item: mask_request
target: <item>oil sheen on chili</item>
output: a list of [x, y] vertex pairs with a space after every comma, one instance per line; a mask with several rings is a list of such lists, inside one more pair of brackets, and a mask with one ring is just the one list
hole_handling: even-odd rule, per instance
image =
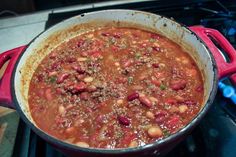
[[176, 132], [185, 126], [194, 118], [201, 108], [204, 91], [202, 75], [195, 62], [180, 46], [166, 38], [158, 34], [134, 28], [114, 27], [106, 27], [81, 34], [63, 43], [53, 50], [41, 63], [36, 70], [31, 80], [29, 92], [29, 104], [31, 113], [34, 120], [39, 127], [46, 132], [60, 139], [77, 145], [83, 147], [104, 148], [108, 149], [134, 147], [144, 145], [166, 137]]

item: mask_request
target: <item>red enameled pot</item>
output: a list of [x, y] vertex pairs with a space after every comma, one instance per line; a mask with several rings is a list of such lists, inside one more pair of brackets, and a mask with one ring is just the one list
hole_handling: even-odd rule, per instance
[[[0, 102], [8, 107], [16, 109], [23, 120], [40, 136], [66, 154], [70, 156], [108, 156], [140, 156], [149, 155], [161, 156], [165, 154], [183, 139], [198, 124], [209, 109], [217, 92], [218, 80], [230, 75], [236, 72], [236, 51], [225, 38], [216, 30], [200, 26], [186, 27], [172, 20], [162, 16], [145, 12], [130, 10], [106, 10], [79, 15], [59, 23], [42, 33], [34, 39], [26, 46], [19, 47], [0, 54], [0, 69], [7, 60], [11, 60], [10, 61], [0, 83]], [[176, 133], [168, 137], [150, 144], [134, 148], [118, 149], [109, 150], [109, 149], [86, 148], [82, 148], [72, 144], [67, 143], [48, 134], [39, 128], [35, 123], [30, 114], [28, 104], [28, 91], [29, 85], [32, 75], [42, 59], [54, 48], [60, 43], [79, 34], [104, 25], [114, 25], [135, 27], [148, 29], [156, 31], [177, 43], [189, 53], [196, 62], [203, 74], [204, 78], [204, 103], [201, 110], [189, 124]], [[221, 53], [212, 41], [217, 42], [222, 49], [226, 52], [231, 62], [226, 62]]]

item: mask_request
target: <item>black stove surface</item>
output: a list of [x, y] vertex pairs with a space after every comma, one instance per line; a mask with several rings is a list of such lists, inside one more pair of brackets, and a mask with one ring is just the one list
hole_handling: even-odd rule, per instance
[[[166, 1], [149, 1], [144, 2], [140, 1], [135, 3], [113, 5], [80, 10], [55, 13], [50, 14], [45, 28], [47, 28], [65, 19], [83, 13], [97, 10], [108, 9], [130, 9], [141, 10], [155, 13], [174, 18], [175, 20], [188, 26], [197, 25], [202, 25], [219, 30], [230, 42], [236, 48], [236, 4], [232, 1], [223, 2], [211, 0], [196, 0], [190, 1], [186, 0], [176, 1], [164, 0]], [[171, 151], [166, 157], [236, 157], [236, 106], [230, 101], [226, 99], [218, 91], [216, 98], [212, 107], [206, 116], [187, 138]], [[20, 121], [18, 132], [13, 155], [15, 157], [64, 157], [64, 155], [60, 153], [38, 136], [22, 121]], [[231, 84], [226, 79], [226, 83]]]

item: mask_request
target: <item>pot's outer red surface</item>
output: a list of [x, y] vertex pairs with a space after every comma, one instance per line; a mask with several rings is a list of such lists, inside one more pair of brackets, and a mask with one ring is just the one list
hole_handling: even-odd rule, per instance
[[[209, 53], [209, 63], [212, 67], [212, 86], [209, 92], [209, 96], [205, 102], [206, 102], [200, 113], [192, 120], [192, 122], [178, 132], [162, 140], [157, 141], [153, 143], [142, 146], [136, 148], [118, 149], [114, 150], [89, 148], [81, 148], [74, 145], [69, 144], [59, 140], [47, 134], [37, 127], [27, 115], [26, 110], [22, 108], [22, 104], [19, 100], [19, 96], [17, 92], [19, 90], [15, 83], [21, 80], [17, 80], [19, 74], [17, 70], [19, 65], [20, 67], [23, 58], [26, 52], [29, 53], [34, 53], [32, 52], [27, 52], [30, 50], [24, 46], [8, 51], [0, 55], [0, 68], [8, 59], [12, 59], [11, 60], [6, 72], [1, 80], [0, 87], [0, 101], [3, 102], [10, 107], [15, 107], [11, 104], [14, 104], [22, 119], [40, 136], [47, 141], [53, 145], [58, 149], [69, 156], [99, 156], [103, 157], [106, 156], [146, 156], [152, 154], [156, 156], [162, 156], [170, 150], [189, 134], [193, 128], [197, 125], [209, 109], [214, 99], [217, 89], [218, 79], [229, 75], [236, 72], [236, 54], [234, 49], [229, 43], [218, 31], [197, 26], [189, 28], [194, 31], [192, 32], [185, 27], [178, 24], [179, 30], [183, 29], [190, 32], [190, 36], [197, 39], [197, 40], [202, 47], [206, 48], [206, 53]], [[138, 18], [134, 20], [140, 20], [138, 16], [134, 15], [137, 13], [143, 16], [152, 17], [158, 16], [158, 19], [162, 18], [173, 23], [177, 23], [169, 19], [156, 15], [143, 12], [139, 12], [130, 10], [110, 10], [86, 14], [80, 17], [86, 18], [86, 15], [91, 16], [99, 14], [104, 16], [110, 13], [115, 15], [118, 13], [122, 14], [124, 12], [136, 18]], [[226, 63], [220, 54], [219, 51], [213, 43], [209, 38], [209, 36], [217, 41], [221, 47], [225, 50], [230, 58], [231, 62], [230, 63]], [[29, 47], [43, 35], [48, 33], [46, 31], [34, 39], [29, 45]], [[49, 28], [52, 30], [55, 28]], [[75, 19], [75, 17], [70, 19]]]

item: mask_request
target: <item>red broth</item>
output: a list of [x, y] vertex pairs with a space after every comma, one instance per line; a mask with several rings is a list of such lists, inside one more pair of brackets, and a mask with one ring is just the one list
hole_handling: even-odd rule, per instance
[[144, 145], [166, 137], [176, 132], [185, 126], [194, 118], [201, 108], [203, 100], [204, 90], [202, 75], [195, 62], [180, 46], [166, 38], [158, 34], [138, 29], [130, 28], [108, 27], [110, 28], [102, 28], [79, 35], [72, 39], [63, 43], [53, 50], [41, 63], [36, 70], [31, 80], [29, 92], [29, 105], [32, 116], [37, 125], [44, 131], [57, 138], [77, 145], [82, 147], [105, 148], [111, 149], [133, 147]]

